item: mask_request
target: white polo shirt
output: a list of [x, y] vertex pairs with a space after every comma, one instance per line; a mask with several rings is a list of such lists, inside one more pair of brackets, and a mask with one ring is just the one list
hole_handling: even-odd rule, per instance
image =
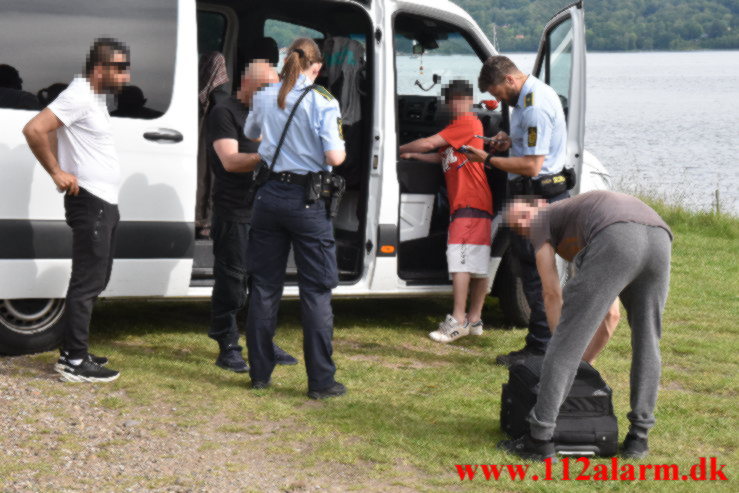
[[77, 177], [79, 186], [108, 203], [117, 204], [120, 178], [120, 168], [112, 134], [111, 119], [106, 106], [105, 96], [95, 93], [86, 78], [77, 75], [70, 84], [48, 107], [64, 125], [57, 131], [58, 141], [58, 159], [62, 170]]
[[[542, 155], [546, 156], [539, 176], [553, 174], [561, 172], [566, 162], [567, 138], [566, 123], [561, 101], [555, 90], [532, 75], [529, 75], [522, 88], [517, 102], [511, 114], [511, 138], [512, 142], [511, 155], [515, 156]], [[521, 175], [509, 173], [509, 179], [514, 179]]]

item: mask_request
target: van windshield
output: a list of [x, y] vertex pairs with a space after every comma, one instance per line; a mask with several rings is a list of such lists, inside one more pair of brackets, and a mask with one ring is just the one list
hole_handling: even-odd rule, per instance
[[[396, 21], [394, 37], [397, 78], [397, 91], [399, 95], [413, 95], [440, 96], [443, 85], [455, 79], [467, 80], [475, 89], [474, 100], [482, 100], [476, 82], [482, 62], [464, 35], [455, 27], [433, 20], [417, 16], [401, 15]], [[440, 82], [434, 84], [435, 75]]]

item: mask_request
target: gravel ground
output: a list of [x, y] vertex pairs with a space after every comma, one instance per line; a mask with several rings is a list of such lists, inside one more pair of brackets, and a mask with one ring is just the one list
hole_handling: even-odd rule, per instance
[[60, 382], [48, 364], [31, 357], [0, 358], [0, 488], [0, 492], [61, 491], [264, 491], [268, 492], [343, 491], [360, 489], [364, 491], [401, 491], [405, 489], [395, 484], [379, 484], [362, 473], [365, 465], [326, 464], [313, 468], [295, 468], [293, 457], [310, 453], [311, 443], [274, 440], [275, 432], [284, 435], [297, 427], [289, 421], [249, 423], [249, 428], [225, 431], [222, 423], [207, 418], [196, 426], [184, 427], [176, 418], [177, 409], [149, 407], [123, 411], [100, 406], [101, 399], [117, 397], [103, 385], [71, 384]]

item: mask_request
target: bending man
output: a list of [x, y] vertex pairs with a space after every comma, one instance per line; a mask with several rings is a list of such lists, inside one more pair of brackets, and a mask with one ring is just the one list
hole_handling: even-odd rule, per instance
[[[548, 323], [554, 333], [544, 357], [539, 395], [529, 417], [531, 432], [518, 439], [501, 442], [500, 447], [523, 458], [541, 460], [554, 455], [553, 436], [559, 409], [573, 383], [579, 363], [596, 330], [618, 295], [627, 312], [632, 335], [631, 397], [630, 428], [623, 444], [623, 455], [632, 458], [642, 458], [648, 453], [647, 434], [655, 422], [654, 414], [661, 368], [659, 346], [662, 316], [668, 292], [672, 234], [668, 226], [656, 212], [634, 197], [610, 191], [592, 191], [551, 205], [539, 198], [515, 199], [505, 215], [506, 222], [520, 234], [530, 238], [535, 250], [537, 269], [542, 281], [545, 309]], [[567, 260], [575, 262], [578, 272], [561, 291], [555, 260], [555, 252]]]

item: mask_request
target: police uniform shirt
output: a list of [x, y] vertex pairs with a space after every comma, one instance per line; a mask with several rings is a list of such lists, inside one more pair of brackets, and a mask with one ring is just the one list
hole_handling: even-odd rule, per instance
[[[566, 152], [567, 136], [566, 123], [561, 101], [555, 90], [532, 75], [529, 75], [522, 88], [517, 103], [512, 111], [511, 122], [512, 156], [544, 155], [545, 159], [539, 176], [553, 174], [561, 172], [566, 162]], [[518, 178], [517, 174], [509, 173], [509, 179]]]
[[230, 172], [225, 170], [213, 146], [214, 142], [221, 139], [232, 139], [238, 141], [238, 153], [256, 153], [260, 144], [246, 138], [243, 133], [243, 126], [249, 110], [243, 103], [232, 96], [218, 103], [209, 111], [206, 121], [206, 128], [205, 137], [207, 161], [214, 175], [213, 196], [215, 211], [218, 215], [227, 220], [244, 221], [250, 218], [250, 209], [246, 206], [248, 190], [252, 180], [252, 172]]
[[[327, 171], [330, 167], [325, 164], [325, 152], [332, 150], [344, 150], [341, 115], [338, 102], [325, 88], [317, 86], [301, 102], [288, 131], [278, 159], [273, 168], [273, 172], [290, 172], [302, 174], [313, 172]], [[300, 75], [286, 99], [285, 109], [280, 109], [278, 105], [278, 94], [282, 83], [276, 83], [265, 87], [254, 96], [252, 109], [246, 121], [244, 132], [247, 138], [254, 140], [262, 136], [259, 153], [267, 164], [272, 164], [276, 148], [290, 113], [303, 91], [310, 83], [304, 74]]]

